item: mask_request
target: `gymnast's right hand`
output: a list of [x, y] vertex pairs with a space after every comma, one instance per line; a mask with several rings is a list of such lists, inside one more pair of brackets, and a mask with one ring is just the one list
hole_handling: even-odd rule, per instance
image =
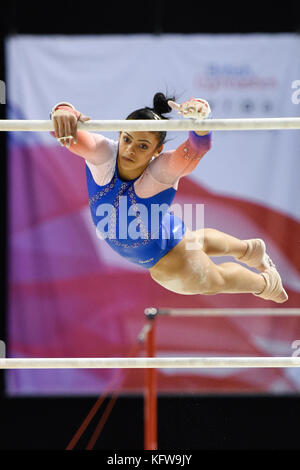
[[91, 119], [90, 117], [84, 115], [78, 111], [70, 107], [64, 106], [59, 106], [52, 114], [52, 120], [55, 132], [55, 137], [57, 138], [61, 145], [70, 148], [71, 140], [75, 145], [77, 142], [77, 125], [78, 121], [85, 122]]

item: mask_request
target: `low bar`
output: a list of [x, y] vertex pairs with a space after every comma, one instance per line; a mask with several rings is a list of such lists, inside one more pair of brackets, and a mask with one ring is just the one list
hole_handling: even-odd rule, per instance
[[80, 369], [87, 368], [91, 369], [118, 368], [169, 368], [265, 368], [275, 368], [300, 367], [300, 357], [203, 357], [177, 358], [171, 357], [159, 358], [154, 358], [12, 358], [0, 359], [0, 369]]
[[300, 316], [300, 308], [157, 308], [151, 307], [146, 309], [145, 310], [145, 314], [151, 314], [166, 316], [262, 316]]

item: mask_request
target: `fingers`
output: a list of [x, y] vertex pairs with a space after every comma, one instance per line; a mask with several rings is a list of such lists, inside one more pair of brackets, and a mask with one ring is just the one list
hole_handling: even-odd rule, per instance
[[191, 100], [195, 100], [199, 105], [197, 110], [201, 117], [204, 118], [208, 117], [208, 116], [211, 112], [211, 110], [209, 104], [206, 100], [201, 99], [197, 99], [191, 98]]
[[54, 130], [55, 132], [55, 137], [58, 138], [59, 136], [59, 128], [58, 123], [56, 119], [53, 119]]
[[189, 105], [185, 107], [184, 107], [182, 115], [183, 113], [184, 115], [197, 112], [197, 109], [193, 106]]
[[73, 138], [71, 135], [71, 127], [70, 123], [71, 119], [67, 118], [64, 116], [59, 119], [58, 118], [59, 126], [59, 135], [58, 139], [60, 142], [62, 146], [66, 146], [68, 148], [70, 147], [71, 139]]
[[73, 139], [75, 144], [77, 140], [77, 120], [74, 115], [70, 114], [61, 113], [57, 112], [52, 118], [54, 126], [55, 134], [56, 137], [62, 146], [70, 147], [72, 141]]
[[191, 98], [191, 99], [181, 104], [179, 104], [171, 100], [168, 100], [168, 104], [172, 109], [177, 111], [179, 115], [183, 115], [184, 117], [200, 115], [202, 118], [202, 112], [204, 117], [207, 113], [208, 112], [204, 109], [207, 103], [203, 100], [197, 100], [193, 98]]
[[173, 110], [180, 111], [181, 107], [182, 106], [177, 103], [171, 100], [168, 100], [168, 104]]
[[91, 118], [82, 114], [81, 114], [79, 118], [79, 121], [84, 122], [85, 122], [91, 119]]
[[54, 118], [54, 122], [56, 122], [57, 126], [57, 127], [58, 133], [57, 131], [56, 137], [62, 146], [64, 146], [63, 140], [60, 140], [65, 136], [64, 123], [60, 116], [59, 118]]
[[204, 100], [202, 100], [194, 98], [190, 98], [189, 100], [185, 102], [180, 105], [180, 111], [177, 113], [183, 115], [183, 117], [195, 119], [204, 119], [208, 117], [211, 111], [210, 112], [210, 107], [208, 103]]
[[73, 137], [71, 135], [71, 129], [70, 120], [66, 119], [65, 122], [65, 140], [64, 138], [65, 146], [68, 148], [70, 148], [71, 141]]
[[74, 119], [71, 123], [70, 135], [71, 135], [73, 139], [73, 143], [76, 144], [77, 142], [77, 121], [75, 120]]

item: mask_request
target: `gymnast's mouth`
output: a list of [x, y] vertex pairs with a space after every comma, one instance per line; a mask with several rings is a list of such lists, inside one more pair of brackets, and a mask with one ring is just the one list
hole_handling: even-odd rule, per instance
[[122, 156], [122, 157], [124, 160], [134, 162], [134, 160], [126, 156]]

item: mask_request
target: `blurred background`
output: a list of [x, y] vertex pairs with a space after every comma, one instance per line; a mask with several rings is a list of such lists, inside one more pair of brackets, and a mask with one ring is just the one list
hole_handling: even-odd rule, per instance
[[[132, 110], [151, 105], [156, 91], [176, 96], [179, 103], [193, 96], [210, 102], [214, 118], [287, 117], [300, 116], [300, 30], [299, 7], [296, 1], [285, 2], [284, 11], [277, 3], [267, 12], [254, 4], [246, 11], [226, 5], [215, 7], [187, 2], [183, 6], [165, 1], [144, 1], [117, 5], [98, 4], [86, 9], [70, 2], [49, 7], [13, 2], [3, 8], [1, 19], [1, 79], [5, 84], [5, 97], [0, 106], [1, 119], [48, 119], [51, 108], [59, 101], [68, 101], [93, 119], [124, 119]], [[136, 346], [135, 355], [145, 355], [144, 345], [138, 343], [138, 336], [145, 323], [145, 307], [215, 307], [237, 308], [281, 306], [249, 295], [181, 296], [167, 291], [153, 282], [146, 271], [122, 259], [97, 237], [89, 212], [84, 160], [61, 147], [48, 133], [0, 133], [2, 192], [2, 281], [1, 340], [6, 343], [6, 357], [125, 357]], [[289, 298], [284, 307], [300, 307], [300, 194], [299, 175], [300, 132], [295, 130], [214, 132], [212, 148], [193, 173], [180, 181], [175, 203], [204, 204], [205, 227], [213, 227], [242, 239], [259, 237], [266, 240], [269, 253], [281, 273]], [[296, 369], [158, 370], [158, 449], [253, 449], [298, 447], [296, 427], [299, 417], [300, 372]], [[1, 371], [0, 432], [0, 449], [64, 449], [96, 400], [113, 383], [118, 389], [118, 397], [94, 449], [143, 449], [143, 406], [144, 374], [143, 370], [32, 370]], [[292, 342], [300, 339], [300, 325], [297, 317], [212, 318], [159, 318], [157, 322], [157, 356], [292, 356]], [[169, 133], [165, 149], [174, 149], [186, 138], [186, 134]], [[87, 432], [89, 436], [101, 415], [100, 411]], [[82, 437], [78, 447], [83, 449], [89, 437]], [[108, 138], [117, 139], [117, 133], [107, 133]], [[112, 386], [104, 405], [109, 404]]]

